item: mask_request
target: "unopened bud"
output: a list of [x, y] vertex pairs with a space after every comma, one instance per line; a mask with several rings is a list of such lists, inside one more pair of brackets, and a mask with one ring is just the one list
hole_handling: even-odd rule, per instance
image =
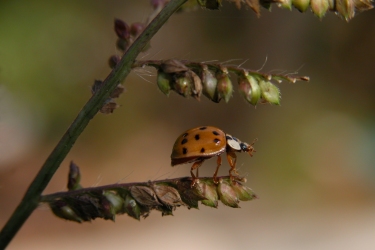
[[60, 200], [56, 200], [48, 203], [52, 211], [55, 215], [59, 217], [67, 220], [79, 222], [79, 223], [83, 222], [83, 219], [78, 216], [74, 211], [65, 201]]
[[130, 36], [130, 29], [127, 23], [126, 24], [123, 20], [117, 19], [115, 19], [115, 31], [118, 37], [122, 39], [127, 40]]
[[136, 23], [132, 23], [130, 27], [130, 34], [135, 37], [137, 37], [141, 34], [145, 27], [145, 24], [137, 22]]
[[292, 10], [292, 0], [281, 0], [278, 2], [278, 6], [289, 10]]
[[118, 63], [120, 62], [121, 58], [121, 57], [117, 55], [113, 55], [109, 58], [108, 62], [111, 69], [115, 68]]
[[194, 71], [190, 70], [186, 72], [187, 76], [191, 78], [192, 84], [191, 94], [195, 99], [200, 100], [200, 97], [202, 93], [202, 82], [200, 78]]
[[68, 176], [68, 190], [70, 191], [77, 190], [82, 188], [80, 184], [81, 175], [79, 169], [79, 168], [75, 163], [71, 162], [70, 164], [70, 168]]

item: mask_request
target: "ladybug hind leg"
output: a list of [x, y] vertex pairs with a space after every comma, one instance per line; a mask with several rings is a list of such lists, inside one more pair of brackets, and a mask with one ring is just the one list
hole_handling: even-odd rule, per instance
[[218, 184], [217, 176], [219, 168], [220, 167], [222, 163], [221, 156], [219, 155], [217, 155], [217, 167], [215, 172], [213, 176], [213, 180], [215, 184]]
[[[199, 171], [199, 168], [202, 164], [204, 160], [200, 160], [193, 163], [195, 164], [192, 165], [191, 170], [192, 182], [191, 187], [193, 187], [196, 183], [199, 176], [198, 169]], [[196, 175], [194, 175], [193, 170], [196, 170]]]
[[233, 179], [234, 181], [234, 177], [233, 174], [237, 176], [239, 175], [236, 168], [236, 160], [237, 158], [235, 152], [231, 151], [230, 151], [228, 152], [227, 153], [227, 159], [230, 166], [229, 174], [232, 181]]

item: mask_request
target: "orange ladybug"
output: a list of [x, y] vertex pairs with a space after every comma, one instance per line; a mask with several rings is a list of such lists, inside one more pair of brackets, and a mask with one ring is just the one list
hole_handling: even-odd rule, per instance
[[[254, 151], [253, 142], [250, 146], [247, 142], [242, 142], [236, 138], [228, 134], [226, 134], [218, 128], [211, 126], [202, 126], [188, 130], [178, 137], [174, 144], [171, 156], [171, 165], [173, 166], [181, 164], [194, 162], [191, 168], [191, 175], [193, 179], [192, 186], [195, 184], [198, 177], [198, 169], [206, 159], [217, 156], [217, 167], [213, 177], [215, 183], [218, 183], [217, 178], [217, 174], [222, 161], [220, 155], [226, 151], [228, 161], [230, 166], [229, 174], [232, 179], [234, 178], [232, 173], [238, 175], [237, 171], [235, 167], [236, 163], [236, 156], [235, 152], [246, 152], [251, 156]], [[196, 176], [192, 171], [196, 169]]]

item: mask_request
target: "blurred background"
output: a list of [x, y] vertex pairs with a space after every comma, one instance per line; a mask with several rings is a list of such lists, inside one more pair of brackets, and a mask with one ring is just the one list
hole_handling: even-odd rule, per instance
[[[248, 143], [257, 137], [256, 154], [251, 158], [244, 154], [238, 154], [237, 167], [260, 199], [240, 203], [241, 209], [229, 208], [220, 203], [218, 210], [201, 205], [199, 210], [178, 208], [172, 216], [163, 217], [155, 211], [145, 220], [137, 221], [126, 215], [118, 216], [115, 223], [98, 219], [90, 223], [78, 224], [57, 219], [46, 206], [40, 206], [27, 221], [11, 243], [8, 249], [99, 249], [106, 248], [151, 249], [375, 249], [375, 19], [374, 10], [360, 14], [348, 23], [329, 12], [322, 21], [308, 13], [272, 8], [272, 13], [263, 9], [260, 18], [248, 9], [237, 10], [234, 5], [226, 2], [220, 11], [199, 10], [174, 15], [152, 40], [152, 48], [140, 56], [144, 59], [163, 59], [174, 58], [198, 61], [229, 61], [238, 65], [247, 60], [243, 67], [266, 72], [294, 72], [312, 77], [310, 82], [286, 83], [279, 84], [282, 94], [281, 106], [259, 105], [255, 108], [246, 103], [237, 90], [229, 103], [216, 104], [203, 97], [201, 101], [183, 98], [172, 92], [168, 98], [157, 89], [154, 68], [133, 71], [124, 83], [126, 91], [117, 102], [122, 106], [111, 115], [97, 115], [83, 133], [45, 190], [45, 194], [66, 190], [68, 166], [72, 160], [80, 166], [83, 186], [89, 187], [121, 182], [144, 181], [189, 176], [190, 164], [170, 168], [170, 153], [175, 139], [186, 129], [202, 125], [214, 125]], [[43, 163], [90, 95], [90, 87], [95, 79], [104, 79], [110, 71], [107, 62], [109, 56], [120, 53], [115, 48], [116, 36], [113, 30], [113, 18], [120, 18], [129, 23], [147, 20], [152, 11], [148, 1], [68, 1], [54, 2], [39, 1], [0, 1], [0, 228], [5, 224]], [[201, 176], [211, 176], [215, 168], [215, 159], [204, 163], [200, 172]], [[219, 174], [226, 175], [229, 168], [225, 161]]]

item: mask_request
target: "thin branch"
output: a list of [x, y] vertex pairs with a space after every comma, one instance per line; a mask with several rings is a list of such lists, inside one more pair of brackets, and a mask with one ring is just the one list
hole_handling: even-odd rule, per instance
[[102, 88], [94, 94], [81, 110], [76, 118], [45, 162], [29, 187], [24, 197], [0, 233], [0, 249], [4, 249], [9, 243], [34, 210], [39, 204], [41, 194], [64, 159], [72, 147], [79, 136], [88, 124], [90, 120], [94, 117], [110, 94], [116, 87], [120, 83], [126, 78], [130, 71], [133, 63], [138, 55], [150, 40], [175, 11], [177, 11], [182, 4], [187, 0], [176, 0], [170, 1], [148, 26], [132, 45], [122, 58], [119, 64], [113, 70], [105, 80]]

